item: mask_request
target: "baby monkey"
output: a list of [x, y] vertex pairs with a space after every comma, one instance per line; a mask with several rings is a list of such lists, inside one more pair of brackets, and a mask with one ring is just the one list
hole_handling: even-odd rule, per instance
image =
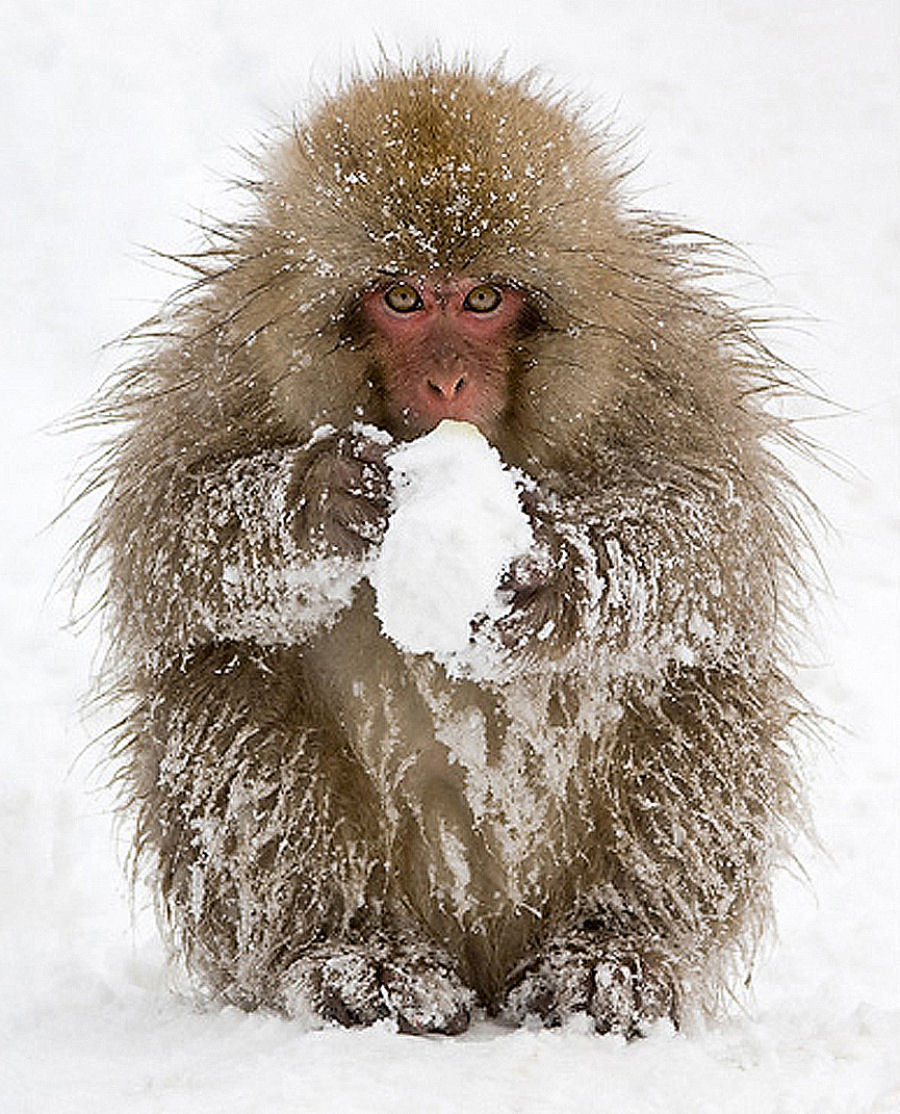
[[[389, 1016], [403, 1032], [460, 1033], [477, 1010], [519, 1024], [532, 1015], [551, 1026], [583, 1010], [600, 1030], [634, 1035], [655, 1020], [713, 1004], [752, 951], [769, 916], [772, 875], [801, 813], [794, 724], [803, 706], [788, 675], [792, 617], [804, 589], [802, 501], [773, 448], [791, 440], [790, 427], [763, 404], [790, 376], [739, 312], [705, 286], [715, 243], [626, 204], [616, 145], [562, 98], [496, 71], [427, 61], [354, 79], [283, 133], [261, 161], [245, 218], [212, 231], [207, 249], [184, 259], [197, 280], [141, 331], [142, 353], [94, 408], [98, 418], [123, 422], [95, 478], [104, 492], [83, 556], [105, 568], [112, 690], [123, 711], [114, 748], [138, 865], [152, 880], [168, 939], [204, 994], [249, 1010], [264, 1007], [361, 1026]], [[475, 618], [460, 661], [400, 647], [382, 632], [369, 577], [393, 508], [390, 452], [450, 419], [475, 426], [515, 472], [534, 543], [505, 568], [497, 587], [503, 607]]]

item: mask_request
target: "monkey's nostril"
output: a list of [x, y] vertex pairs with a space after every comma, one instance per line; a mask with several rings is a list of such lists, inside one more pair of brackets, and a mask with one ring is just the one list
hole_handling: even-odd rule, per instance
[[426, 385], [429, 391], [434, 395], [443, 399], [450, 399], [460, 395], [466, 384], [466, 376], [461, 376], [454, 381], [443, 384], [430, 378], [426, 380]]

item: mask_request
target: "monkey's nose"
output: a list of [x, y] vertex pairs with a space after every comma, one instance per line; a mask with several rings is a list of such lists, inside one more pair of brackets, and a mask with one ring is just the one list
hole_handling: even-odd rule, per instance
[[452, 374], [445, 377], [432, 375], [427, 378], [427, 387], [436, 397], [446, 400], [450, 400], [459, 396], [465, 387], [466, 381], [465, 375]]

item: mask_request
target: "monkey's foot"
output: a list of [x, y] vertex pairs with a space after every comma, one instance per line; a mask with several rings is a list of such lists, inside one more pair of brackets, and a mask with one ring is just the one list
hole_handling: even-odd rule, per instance
[[377, 962], [368, 950], [348, 945], [322, 946], [310, 952], [291, 966], [283, 979], [282, 1003], [289, 1016], [309, 1011], [328, 1021], [334, 1021], [346, 1027], [370, 1025], [389, 1015], [389, 1008], [381, 993]]
[[629, 1038], [639, 1036], [646, 1025], [665, 1017], [674, 1017], [675, 997], [671, 982], [663, 974], [648, 967], [636, 953], [607, 950], [600, 952], [575, 944], [558, 944], [548, 948], [543, 955], [528, 968], [507, 995], [501, 1016], [520, 1024], [530, 1017], [536, 1017], [547, 1027], [557, 1026], [574, 1013], [588, 1013], [599, 1033], [619, 1033]]
[[447, 962], [431, 954], [395, 952], [382, 948], [337, 944], [318, 948], [291, 966], [285, 978], [282, 999], [286, 1013], [293, 1015], [308, 1010], [328, 1021], [334, 1021], [346, 1027], [370, 1025], [381, 1019], [394, 1018], [400, 1032], [419, 1035], [433, 1033], [456, 1035], [468, 1028], [474, 996]]
[[474, 993], [462, 983], [455, 971], [438, 959], [419, 957], [408, 959], [402, 957], [386, 962], [380, 969], [381, 981], [401, 1032], [412, 1034], [440, 1033], [448, 1035], [457, 1035], [468, 1028], [475, 999]]

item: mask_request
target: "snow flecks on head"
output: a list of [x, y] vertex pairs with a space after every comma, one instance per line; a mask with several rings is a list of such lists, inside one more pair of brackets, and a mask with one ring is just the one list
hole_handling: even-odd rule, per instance
[[[374, 257], [375, 269], [457, 268], [462, 261], [491, 259], [486, 268], [501, 267], [510, 244], [534, 260], [545, 252], [531, 250], [544, 231], [554, 240], [559, 198], [579, 204], [593, 192], [585, 189], [584, 176], [594, 181], [603, 160], [597, 155], [586, 162], [578, 153], [584, 138], [581, 116], [547, 99], [527, 80], [512, 83], [495, 75], [444, 71], [434, 79], [411, 71], [354, 83], [343, 96], [324, 104], [305, 126], [295, 128], [271, 170], [273, 205], [302, 207], [321, 227], [344, 226], [340, 242], [354, 258], [360, 252]], [[484, 99], [492, 99], [494, 112], [483, 113]]]

